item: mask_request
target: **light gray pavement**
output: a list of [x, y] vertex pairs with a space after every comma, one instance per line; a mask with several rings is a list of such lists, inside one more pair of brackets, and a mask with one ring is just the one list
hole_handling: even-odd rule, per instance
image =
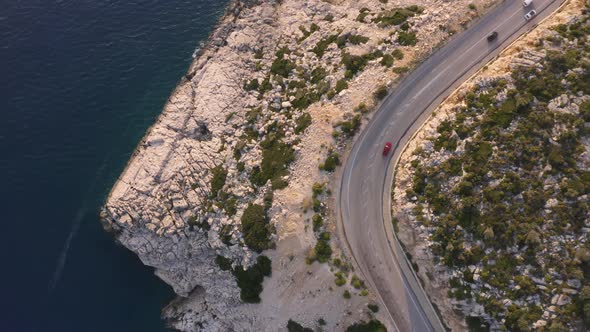
[[[538, 22], [560, 6], [560, 0], [534, 0], [533, 5], [523, 9], [521, 1], [506, 0], [476, 22], [467, 30], [453, 37], [450, 41], [419, 66], [389, 95], [355, 142], [344, 165], [337, 200], [343, 234], [357, 265], [369, 286], [374, 290], [392, 319], [391, 324], [399, 331], [445, 331], [443, 326], [407, 261], [392, 229], [390, 211], [390, 199], [392, 170], [406, 141], [436, 106], [462, 82], [521, 34], [531, 29]], [[393, 142], [395, 150], [387, 157], [382, 156], [383, 145], [387, 141]], [[525, 21], [524, 14], [532, 9], [537, 10], [537, 16], [530, 21]], [[492, 31], [498, 31], [498, 39], [490, 43], [485, 38]]]

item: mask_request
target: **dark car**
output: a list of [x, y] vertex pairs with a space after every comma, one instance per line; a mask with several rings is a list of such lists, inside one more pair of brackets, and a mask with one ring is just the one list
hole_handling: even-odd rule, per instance
[[383, 149], [383, 156], [387, 156], [390, 151], [392, 148], [392, 143], [390, 142], [386, 142]]
[[490, 42], [496, 39], [498, 35], [499, 34], [495, 31], [494, 31], [488, 35], [487, 38], [488, 42]]

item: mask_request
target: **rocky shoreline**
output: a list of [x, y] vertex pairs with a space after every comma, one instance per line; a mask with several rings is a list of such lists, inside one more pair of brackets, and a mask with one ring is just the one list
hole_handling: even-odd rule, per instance
[[[183, 331], [282, 330], [291, 318], [307, 326], [328, 330], [341, 330], [357, 321], [381, 318], [382, 313], [366, 309], [375, 299], [347, 267], [346, 259], [335, 245], [335, 223], [330, 208], [330, 180], [340, 152], [359, 129], [387, 86], [402, 76], [416, 60], [421, 58], [493, 3], [489, 1], [423, 1], [418, 5], [408, 1], [328, 1], [314, 0], [303, 4], [293, 1], [233, 1], [208, 41], [170, 97], [157, 121], [147, 132], [107, 199], [100, 216], [105, 228], [113, 233], [117, 241], [136, 254], [145, 265], [154, 267], [156, 275], [172, 287], [179, 297], [163, 310], [163, 316], [173, 328]], [[244, 293], [236, 279], [236, 271], [251, 268], [262, 252], [272, 259], [272, 276], [265, 279], [260, 304], [243, 303]], [[446, 12], [441, 9], [443, 4], [454, 11]]]

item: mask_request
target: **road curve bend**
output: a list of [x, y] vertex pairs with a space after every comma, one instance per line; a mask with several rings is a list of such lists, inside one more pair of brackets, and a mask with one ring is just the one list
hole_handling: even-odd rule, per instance
[[[412, 331], [421, 332], [446, 330], [411, 268], [392, 229], [390, 211], [390, 201], [392, 170], [399, 157], [401, 150], [418, 126], [443, 99], [464, 80], [471, 75], [503, 48], [558, 8], [561, 0], [535, 0], [531, 6], [523, 9], [521, 1], [506, 0], [488, 13], [467, 30], [455, 36], [443, 47], [437, 51], [405, 78], [395, 90], [388, 96], [355, 142], [344, 164], [337, 200], [341, 229], [357, 266], [367, 283], [374, 291], [391, 317], [394, 328], [400, 332]], [[382, 156], [383, 143], [387, 141], [394, 142], [394, 150], [387, 159]], [[534, 8], [538, 14], [528, 22], [524, 19], [524, 14]], [[498, 38], [492, 42], [486, 41], [486, 36], [493, 31], [498, 31]]]

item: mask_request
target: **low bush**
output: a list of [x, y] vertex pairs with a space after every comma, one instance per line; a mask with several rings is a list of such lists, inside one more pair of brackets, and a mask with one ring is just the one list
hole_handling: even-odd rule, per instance
[[336, 166], [339, 166], [340, 164], [339, 154], [335, 152], [330, 151], [326, 159], [323, 163], [319, 165], [319, 169], [324, 171], [331, 172], [335, 170]]
[[355, 19], [355, 20], [359, 22], [363, 22], [363, 24], [366, 17], [369, 13], [369, 9], [365, 8], [362, 8], [359, 12], [359, 13]]
[[376, 100], [381, 100], [383, 99], [387, 96], [388, 92], [387, 87], [384, 85], [382, 85], [377, 88], [373, 95]]
[[349, 79], [353, 78], [358, 72], [364, 69], [368, 62], [368, 59], [362, 56], [352, 55], [345, 52], [342, 57], [342, 64], [346, 67], [345, 77]]
[[282, 133], [276, 132], [267, 134], [267, 138], [259, 144], [263, 148], [261, 165], [254, 167], [250, 176], [250, 179], [252, 183], [258, 186], [262, 186], [270, 179], [274, 190], [275, 189], [282, 189], [288, 184], [282, 180], [282, 177], [287, 175], [288, 173], [287, 169], [289, 165], [295, 158], [293, 148], [288, 144], [281, 141]]
[[301, 116], [297, 118], [296, 122], [296, 126], [294, 130], [295, 134], [299, 134], [305, 131], [305, 130], [312, 122], [312, 118], [310, 114], [309, 113], [305, 113], [301, 115]]
[[350, 326], [346, 329], [346, 332], [386, 332], [387, 330], [383, 324], [379, 321], [377, 320], [372, 320], [368, 322], [363, 321], [354, 324]]
[[296, 97], [291, 103], [294, 108], [299, 109], [306, 109], [310, 105], [320, 100], [321, 96], [318, 92], [310, 89], [305, 88], [297, 90], [294, 94], [289, 95]]
[[227, 271], [231, 270], [232, 266], [232, 262], [231, 259], [225, 257], [220, 255], [217, 255], [215, 260], [218, 265], [223, 271]]
[[304, 26], [300, 26], [299, 28], [303, 35], [302, 37], [298, 39], [298, 42], [301, 42], [310, 36], [310, 35], [319, 30], [319, 26], [317, 24], [313, 23], [312, 22], [309, 32]]
[[259, 83], [258, 79], [253, 79], [249, 82], [245, 82], [244, 87], [244, 88], [246, 91], [250, 91], [259, 89], [260, 84]]
[[[345, 79], [341, 79], [336, 82], [335, 92], [338, 93], [339, 93], [344, 90], [348, 88], [348, 84], [346, 80]], [[589, 112], [590, 114], [590, 109]]]
[[327, 76], [327, 72], [324, 68], [320, 67], [316, 68], [311, 71], [311, 75], [310, 82], [313, 84], [317, 84], [321, 81]]
[[403, 59], [404, 55], [402, 51], [398, 49], [394, 49], [391, 54], [393, 57], [394, 58], [399, 60]]
[[334, 281], [337, 286], [342, 286], [346, 284], [346, 279], [342, 273], [343, 272], [337, 272], [336, 274], [335, 272], [335, 277], [336, 277]]
[[300, 324], [290, 319], [289, 320], [287, 324], [287, 328], [288, 332], [313, 332], [313, 329], [304, 327]]
[[289, 54], [290, 50], [285, 47], [280, 49], [276, 53], [276, 57], [271, 66], [271, 73], [287, 78], [291, 72], [295, 67], [294, 63], [284, 57], [285, 54]]
[[319, 41], [318, 42], [311, 51], [316, 54], [317, 58], [322, 58], [329, 44], [334, 42], [338, 39], [338, 35], [331, 35], [325, 38], [324, 38]]
[[369, 39], [370, 38], [360, 35], [351, 34], [347, 36], [347, 42], [349, 42], [351, 44], [356, 45], [363, 44], [369, 41]]
[[329, 261], [332, 253], [332, 250], [329, 243], [330, 237], [330, 233], [324, 232], [322, 233], [321, 233], [315, 246], [316, 258], [320, 263], [324, 263]]
[[416, 33], [412, 32], [400, 31], [398, 35], [398, 39], [396, 40], [401, 44], [399, 45], [408, 46], [412, 46], [416, 45], [417, 41]]
[[212, 176], [210, 182], [211, 193], [211, 197], [215, 197], [219, 194], [218, 193], [222, 188], [225, 184], [227, 176], [227, 170], [223, 168], [223, 165], [219, 165], [211, 169], [211, 172]]
[[359, 289], [365, 288], [363, 281], [359, 279], [356, 275], [353, 275], [351, 279], [351, 284], [354, 288]]
[[271, 78], [267, 77], [260, 83], [258, 90], [258, 91], [261, 97], [264, 93], [271, 90], [272, 88], [272, 84], [270, 83], [270, 79]]
[[320, 230], [323, 225], [323, 219], [321, 215], [316, 213], [317, 214], [314, 214], [312, 218], [313, 228], [314, 232], [316, 232], [320, 231]]
[[394, 9], [383, 13], [376, 17], [373, 21], [383, 27], [391, 25], [399, 25], [405, 22], [408, 18], [420, 13], [424, 10], [420, 7], [416, 6], [410, 6], [410, 7]]
[[270, 238], [271, 232], [271, 228], [265, 208], [260, 205], [250, 203], [245, 210], [241, 218], [242, 231], [244, 235], [244, 241], [249, 248], [259, 253], [266, 249], [270, 248], [272, 244]]
[[244, 270], [242, 266], [238, 266], [232, 271], [235, 277], [239, 288], [241, 289], [240, 296], [242, 301], [248, 303], [259, 303], [260, 299], [259, 295], [263, 289], [262, 284], [264, 277], [269, 277], [271, 274], [271, 260], [267, 257], [262, 255], [257, 257], [257, 262], [253, 266], [246, 270]]
[[394, 58], [393, 56], [389, 54], [385, 54], [382, 58], [381, 62], [379, 63], [382, 65], [389, 68], [390, 67], [392, 67], [394, 62]]
[[355, 114], [351, 120], [341, 122], [339, 126], [341, 130], [346, 136], [351, 137], [355, 135], [360, 128], [361, 124], [361, 117], [359, 114]]
[[406, 73], [410, 70], [409, 69], [408, 67], [394, 67], [392, 70], [393, 72], [401, 75]]

